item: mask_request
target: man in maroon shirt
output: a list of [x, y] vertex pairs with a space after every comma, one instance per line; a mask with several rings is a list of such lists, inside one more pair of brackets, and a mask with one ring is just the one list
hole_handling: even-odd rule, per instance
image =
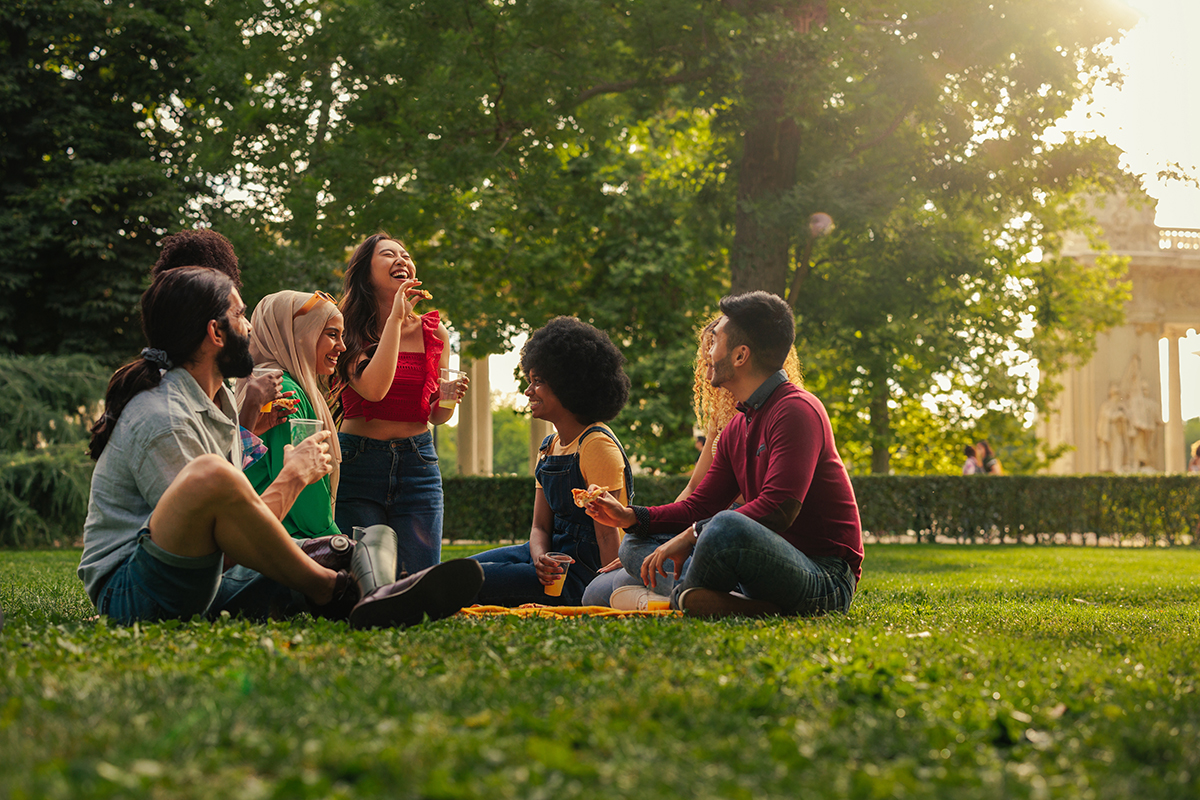
[[[623, 507], [608, 494], [588, 505], [588, 511], [597, 521], [627, 530], [620, 552], [622, 564], [649, 587], [674, 582], [671, 605], [696, 616], [812, 614], [849, 609], [861, 571], [863, 550], [858, 510], [851, 483], [836, 448], [828, 415], [816, 397], [790, 383], [781, 367], [796, 335], [791, 308], [779, 297], [762, 291], [723, 298], [710, 354], [712, 385], [728, 389], [739, 402], [739, 412], [721, 434], [712, 465], [695, 492], [683, 501], [659, 507]], [[725, 510], [739, 494], [747, 501], [735, 510]]]

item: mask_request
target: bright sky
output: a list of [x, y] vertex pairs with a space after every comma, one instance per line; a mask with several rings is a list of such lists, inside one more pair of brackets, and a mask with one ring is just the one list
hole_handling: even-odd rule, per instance
[[1149, 194], [1158, 200], [1157, 223], [1163, 227], [1200, 228], [1200, 189], [1177, 183], [1166, 184], [1155, 179], [1156, 172], [1175, 162], [1194, 175], [1200, 176], [1200, 104], [1196, 104], [1193, 93], [1200, 82], [1200, 0], [1127, 0], [1128, 4], [1142, 14], [1142, 19], [1111, 51], [1115, 65], [1126, 74], [1122, 87], [1099, 86], [1092, 104], [1075, 109], [1062, 127], [1080, 131], [1095, 131], [1126, 152], [1126, 164], [1134, 173], [1145, 175], [1144, 184]]
[[[1091, 104], [1073, 110], [1062, 127], [1071, 131], [1095, 131], [1126, 152], [1126, 167], [1144, 177], [1145, 190], [1158, 201], [1157, 224], [1163, 227], [1200, 228], [1200, 189], [1177, 183], [1163, 183], [1154, 176], [1173, 162], [1200, 178], [1200, 104], [1194, 97], [1200, 86], [1200, 0], [1126, 0], [1143, 18], [1111, 51], [1115, 64], [1126, 74], [1122, 87], [1100, 86]], [[1200, 354], [1200, 337], [1193, 336], [1181, 343], [1183, 418], [1200, 417]], [[517, 352], [491, 357], [489, 372], [493, 390], [516, 392], [520, 391], [511, 374], [517, 363]]]

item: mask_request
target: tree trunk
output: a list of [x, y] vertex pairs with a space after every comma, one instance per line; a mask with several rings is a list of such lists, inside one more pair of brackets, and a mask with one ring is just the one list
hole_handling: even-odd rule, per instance
[[781, 296], [786, 296], [791, 236], [790, 217], [783, 205], [783, 198], [795, 185], [800, 132], [793, 119], [784, 115], [785, 87], [779, 81], [762, 81], [756, 92], [748, 92], [755, 100], [748, 116], [753, 120], [745, 131], [738, 177], [736, 228], [731, 255], [731, 292], [735, 294], [755, 290], [765, 290]]
[[889, 395], [885, 378], [874, 385], [870, 406], [870, 437], [872, 445], [872, 457], [871, 470], [873, 474], [888, 474], [890, 466], [890, 445], [892, 438], [890, 427], [890, 410], [888, 405]]

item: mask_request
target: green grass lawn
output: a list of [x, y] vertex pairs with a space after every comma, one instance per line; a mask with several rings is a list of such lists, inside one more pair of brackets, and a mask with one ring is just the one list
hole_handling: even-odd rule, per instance
[[311, 618], [261, 625], [232, 620], [119, 628], [85, 620], [92, 612], [74, 572], [78, 552], [0, 552], [0, 598], [7, 620], [0, 638], [0, 798], [580, 797], [1177, 798], [1200, 797], [1200, 641], [1200, 550], [1021, 547], [946, 547], [899, 545], [869, 547], [864, 579], [850, 615], [817, 619], [705, 622], [683, 619], [451, 619], [404, 632], [362, 632]]

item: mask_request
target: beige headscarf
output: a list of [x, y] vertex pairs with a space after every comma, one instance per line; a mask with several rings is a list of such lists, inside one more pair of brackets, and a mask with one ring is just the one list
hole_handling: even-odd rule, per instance
[[[334, 421], [325, 398], [328, 390], [327, 377], [317, 375], [315, 365], [317, 341], [331, 318], [340, 313], [336, 305], [320, 298], [312, 309], [297, 318], [294, 314], [313, 298], [313, 294], [296, 291], [282, 291], [263, 297], [253, 312], [250, 351], [256, 366], [284, 370], [301, 386], [326, 430], [331, 431], [330, 448], [333, 463], [330, 478], [332, 494], [336, 498], [340, 469], [341, 454]], [[237, 381], [236, 397], [240, 407], [246, 390], [245, 381]]]

